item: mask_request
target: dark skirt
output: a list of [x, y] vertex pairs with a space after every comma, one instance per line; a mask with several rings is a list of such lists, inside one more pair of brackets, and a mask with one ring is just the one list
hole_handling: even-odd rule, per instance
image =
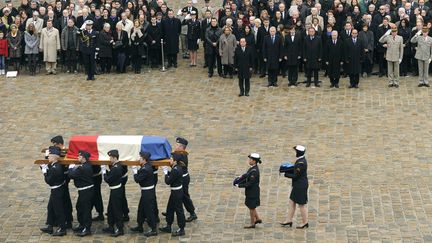
[[297, 204], [302, 205], [307, 204], [308, 200], [308, 194], [307, 196], [308, 187], [300, 188], [296, 187], [292, 187], [292, 190], [290, 195], [290, 199]]
[[197, 44], [197, 40], [195, 39], [188, 39], [187, 42], [188, 46], [187, 44], [188, 50], [195, 51], [199, 49], [199, 45]]
[[260, 198], [258, 197], [246, 197], [245, 201], [245, 205], [250, 209], [254, 209], [258, 207], [259, 205], [260, 207]]

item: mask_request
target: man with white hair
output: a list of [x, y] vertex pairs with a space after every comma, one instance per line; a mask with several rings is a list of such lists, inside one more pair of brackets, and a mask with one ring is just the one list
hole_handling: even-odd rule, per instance
[[40, 18], [39, 17], [39, 13], [36, 11], [34, 11], [31, 19], [30, 17], [26, 22], [26, 30], [30, 22], [31, 24], [32, 22], [35, 27], [36, 32], [40, 34], [42, 30], [44, 23], [44, 21]]
[[306, 17], [305, 23], [307, 24], [307, 23], [311, 24], [313, 18], [317, 18], [319, 21], [319, 25], [323, 31], [324, 29], [324, 21], [323, 17], [318, 15], [318, 11], [316, 7], [312, 8], [311, 9], [311, 14]]
[[82, 16], [78, 16], [77, 18], [76, 25], [79, 29], [80, 28], [84, 27], [84, 24], [86, 20], [92, 20], [93, 22], [93, 18], [89, 13], [89, 11], [87, 7], [84, 7], [82, 10]]
[[123, 30], [127, 32], [128, 33], [128, 37], [130, 37], [131, 31], [133, 27], [133, 22], [127, 18], [127, 16], [125, 12], [124, 11], [121, 15], [121, 19], [120, 22], [121, 22], [123, 26]]

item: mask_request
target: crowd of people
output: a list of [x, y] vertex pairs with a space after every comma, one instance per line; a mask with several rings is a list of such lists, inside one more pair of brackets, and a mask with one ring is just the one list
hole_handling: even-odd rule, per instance
[[306, 72], [306, 86], [320, 87], [319, 70], [324, 70], [330, 81], [331, 87], [338, 88], [341, 75], [350, 79], [350, 88], [358, 88], [360, 76], [369, 78], [376, 63], [379, 77], [387, 75], [390, 87], [398, 87], [400, 76], [419, 75], [419, 86], [429, 87], [428, 79], [429, 65], [431, 58], [431, 36], [430, 32], [432, 11], [427, 1], [421, 0], [411, 2], [407, 0], [341, 0], [323, 1], [301, 0], [286, 1], [282, 0], [222, 0], [222, 8], [215, 6], [221, 4], [205, 0], [205, 6], [199, 10], [188, 0], [185, 7], [178, 10], [171, 9], [165, 0], [103, 0], [80, 0], [73, 2], [66, 0], [58, 0], [49, 3], [44, 0], [23, 0], [17, 8], [9, 0], [0, 12], [0, 73], [5, 74], [5, 64], [15, 70], [21, 70], [21, 65], [26, 64], [31, 75], [35, 75], [44, 61], [47, 74], [57, 74], [57, 63], [61, 64], [65, 72], [77, 72], [78, 67], [84, 67], [89, 80], [94, 80], [94, 74], [109, 73], [114, 65], [117, 73], [125, 73], [129, 64], [136, 74], [141, 72], [144, 57], [152, 68], [160, 67], [165, 59], [168, 68], [177, 68], [177, 56], [179, 52], [184, 59], [189, 59], [190, 67], [197, 67], [197, 50], [202, 46], [204, 53], [204, 67], [208, 69], [208, 76], [212, 78], [215, 68], [221, 77], [231, 78], [237, 73], [239, 80], [240, 96], [249, 95], [250, 79], [253, 73], [268, 77], [268, 87], [278, 86], [278, 76], [288, 77], [288, 85], [294, 87], [299, 83], [298, 72]]

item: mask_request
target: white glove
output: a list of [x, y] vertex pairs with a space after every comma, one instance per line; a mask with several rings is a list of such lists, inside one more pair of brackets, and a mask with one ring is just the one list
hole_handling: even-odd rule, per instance
[[138, 167], [136, 166], [132, 166], [132, 168], [133, 174], [137, 174], [138, 170]]
[[101, 165], [101, 170], [102, 174], [106, 174], [106, 170], [107, 171], [106, 165]]
[[45, 174], [46, 173], [48, 169], [48, 165], [46, 164], [44, 164], [40, 166], [43, 174]]
[[67, 167], [70, 169], [74, 168], [75, 166], [75, 164], [71, 164]]
[[162, 168], [163, 170], [163, 172], [166, 176], [168, 173], [169, 168], [167, 166], [163, 166]]
[[233, 185], [236, 187], [238, 187], [238, 184]]
[[49, 149], [46, 149], [45, 152], [45, 157], [48, 157], [49, 155]]
[[391, 31], [391, 29], [390, 29], [384, 34], [386, 35], [390, 35]]
[[178, 16], [182, 15], [182, 9], [179, 9], [177, 13]]
[[191, 19], [191, 18], [190, 14], [187, 14], [185, 18], [187, 20]]
[[399, 59], [399, 64], [401, 64], [402, 60], [403, 59]]
[[428, 61], [428, 63], [431, 63], [432, 58], [431, 60], [430, 58]]
[[415, 34], [418, 36], [420, 36], [422, 34], [422, 30], [420, 30]]

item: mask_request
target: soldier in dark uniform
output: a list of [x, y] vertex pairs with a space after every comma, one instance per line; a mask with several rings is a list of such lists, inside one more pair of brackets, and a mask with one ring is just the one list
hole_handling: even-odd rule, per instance
[[[181, 236], [185, 235], [184, 226], [185, 228], [185, 217], [182, 204], [183, 198], [183, 188], [182, 190], [183, 173], [182, 164], [184, 167], [184, 162], [186, 158], [184, 153], [177, 152], [173, 152], [170, 164], [171, 164], [171, 171], [169, 172], [169, 168], [166, 166], [162, 167], [165, 175], [165, 183], [170, 186], [171, 192], [167, 206], [166, 219], [167, 224], [164, 228], [159, 228], [160, 231], [168, 233], [172, 233], [172, 236]], [[174, 213], [176, 213], [179, 229], [173, 233], [171, 227], [174, 220]]]
[[[51, 234], [54, 236], [62, 236], [66, 235], [66, 222], [64, 204], [65, 177], [63, 169], [63, 166], [58, 163], [58, 159], [61, 153], [59, 148], [50, 145], [48, 159], [51, 164], [49, 165], [43, 164], [41, 168], [46, 183], [50, 186], [51, 190], [50, 197], [48, 203], [47, 226], [40, 229], [42, 232]], [[59, 227], [54, 233], [53, 229], [53, 225], [58, 225]]]
[[201, 33], [201, 27], [200, 23], [197, 19], [197, 15], [195, 11], [192, 11], [190, 15], [192, 19], [184, 20], [183, 19], [183, 24], [187, 25], [187, 46], [190, 53], [190, 66], [192, 67], [196, 66], [197, 52], [199, 48], [200, 37]]
[[[63, 169], [65, 175], [64, 194], [64, 198], [63, 198], [65, 214], [66, 222], [66, 228], [68, 229], [72, 228], [73, 214], [72, 216], [73, 211], [71, 199], [70, 200], [69, 185], [70, 179], [68, 175], [68, 166], [64, 164]], [[66, 149], [64, 145], [64, 140], [62, 136], [61, 135], [57, 135], [51, 139], [51, 142], [54, 146], [59, 148], [61, 152], [59, 157], [65, 157], [66, 155]]]
[[[123, 227], [123, 218], [122, 207], [123, 201], [122, 182], [123, 170], [121, 165], [119, 162], [119, 155], [118, 150], [112, 150], [108, 152], [108, 155], [112, 164], [108, 172], [105, 165], [101, 165], [101, 170], [105, 181], [109, 186], [110, 190], [110, 194], [108, 206], [108, 227], [103, 229], [103, 232], [110, 233], [112, 237], [117, 237], [124, 234]], [[114, 225], [116, 225], [116, 229], [114, 229]]]
[[130, 219], [128, 215], [129, 213], [128, 202], [126, 196], [126, 191], [125, 186], [128, 180], [128, 168], [126, 165], [122, 165], [122, 176], [121, 181], [122, 187], [121, 185], [122, 193], [122, 204], [123, 220], [124, 222], [128, 222]]
[[151, 154], [147, 152], [140, 152], [140, 162], [141, 166], [139, 169], [138, 166], [132, 168], [134, 174], [134, 178], [135, 182], [140, 184], [141, 190], [141, 197], [139, 203], [138, 209], [137, 220], [138, 225], [130, 230], [136, 232], [143, 232], [143, 225], [145, 218], [151, 230], [143, 235], [147, 236], [145, 237], [155, 236], [158, 234], [156, 229], [155, 200], [156, 193], [155, 192], [154, 178], [153, 167], [149, 161], [151, 156]]
[[96, 210], [98, 214], [99, 215], [91, 219], [94, 221], [102, 221], [104, 220], [104, 216], [103, 214], [104, 210], [102, 197], [101, 192], [102, 174], [100, 165], [92, 165], [93, 173], [94, 193], [92, 205]]
[[91, 234], [91, 228], [92, 222], [91, 213], [94, 191], [93, 176], [93, 172], [92, 165], [88, 162], [91, 155], [86, 151], [80, 150], [78, 156], [78, 161], [82, 164], [78, 165], [71, 164], [69, 167], [69, 177], [74, 180], [74, 183], [78, 190], [78, 197], [76, 205], [77, 217], [79, 224], [79, 226], [73, 229], [77, 236], [83, 237]]
[[286, 172], [284, 177], [292, 178], [292, 188], [290, 196], [289, 206], [288, 219], [286, 222], [281, 223], [282, 226], [287, 226], [292, 227], [292, 220], [295, 214], [296, 204], [300, 205], [299, 206], [302, 218], [302, 226], [296, 227], [299, 229], [308, 228], [307, 204], [308, 200], [307, 192], [308, 190], [307, 165], [307, 162], [305, 156], [305, 147], [301, 145], [298, 145], [293, 148], [296, 152], [296, 161], [294, 165], [293, 173]]
[[87, 75], [87, 80], [95, 80], [95, 71], [96, 67], [95, 56], [97, 43], [97, 31], [92, 30], [93, 22], [92, 20], [85, 20], [85, 30], [79, 31], [77, 32], [80, 38], [80, 43], [79, 48], [81, 52], [85, 68]]
[[248, 157], [248, 164], [250, 167], [247, 172], [244, 176], [245, 179], [240, 182], [240, 183], [236, 185], [240, 188], [245, 188], [245, 205], [249, 208], [251, 224], [249, 226], [245, 226], [246, 229], [255, 228], [255, 225], [263, 222], [258, 215], [256, 208], [260, 205], [260, 186], [259, 188], [260, 175], [258, 165], [258, 163], [262, 163], [261, 159], [259, 154], [255, 153], [251, 153]]

